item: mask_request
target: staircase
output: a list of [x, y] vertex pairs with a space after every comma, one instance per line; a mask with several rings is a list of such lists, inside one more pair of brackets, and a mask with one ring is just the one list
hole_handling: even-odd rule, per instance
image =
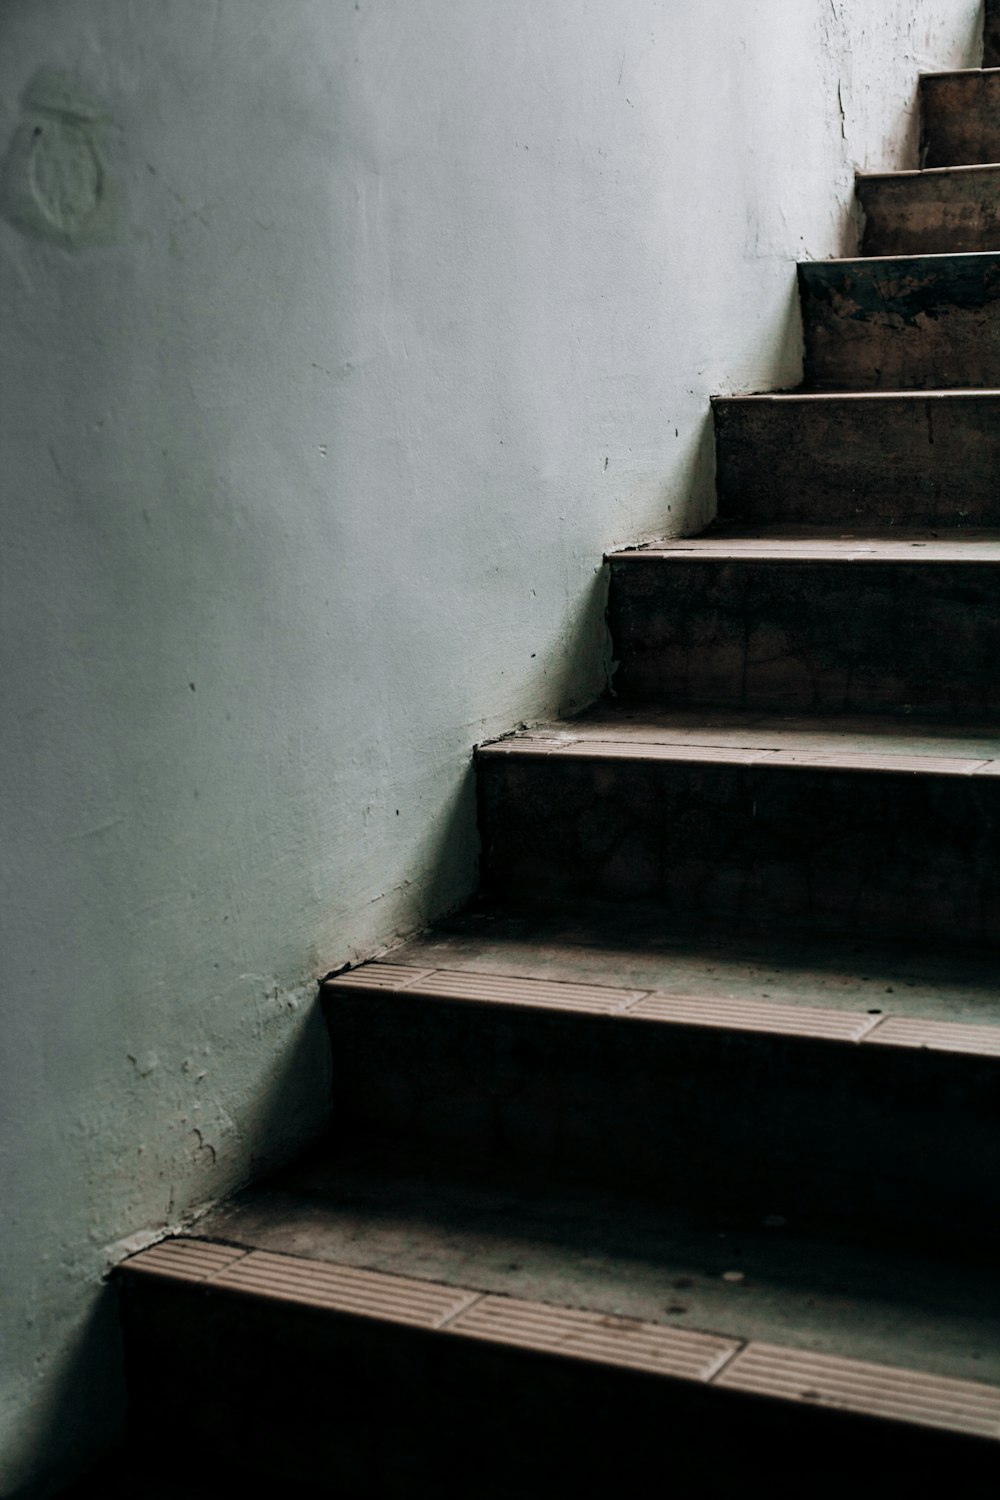
[[136, 1454], [185, 1453], [239, 1485], [313, 1495], [398, 1497], [728, 1494], [748, 1481], [773, 1495], [892, 1494], [946, 1482], [964, 1497], [996, 1494], [1000, 1470], [1000, 1294], [996, 1285], [1000, 1123], [1000, 351], [1000, 4], [988, 14], [985, 69], [922, 77], [922, 170], [860, 177], [861, 258], [800, 265], [806, 376], [801, 391], [716, 400], [719, 519], [706, 535], [612, 555], [609, 620], [617, 666], [613, 696], [581, 717], [482, 746], [477, 756], [484, 863], [481, 899], [457, 920], [323, 986], [336, 1073], [332, 1138], [308, 1160], [122, 1266], [120, 1276]]

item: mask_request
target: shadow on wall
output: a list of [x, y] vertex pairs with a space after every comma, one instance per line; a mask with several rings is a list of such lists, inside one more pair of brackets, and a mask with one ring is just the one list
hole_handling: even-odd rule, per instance
[[[21, 1472], [47, 1473], [58, 1488], [83, 1466], [99, 1464], [121, 1441], [126, 1409], [123, 1354], [114, 1285], [111, 1279], [94, 1285], [67, 1345], [21, 1458]], [[307, 1004], [308, 1015], [254, 1089], [254, 1105], [244, 1124], [244, 1181], [259, 1179], [299, 1152], [303, 1142], [325, 1130], [336, 1063], [332, 1057], [319, 1005], [308, 986], [293, 995], [275, 995], [262, 1024], [282, 1005]], [[470, 756], [457, 771], [451, 793], [414, 864], [425, 872], [412, 906], [416, 924], [453, 912], [468, 901], [477, 887], [479, 848], [475, 767]], [[603, 565], [595, 572], [559, 642], [558, 700], [567, 714], [588, 706], [606, 685], [610, 656], [605, 614], [609, 570]], [[13, 1492], [10, 1500], [26, 1500], [51, 1491], [28, 1486]], [[60, 1453], [74, 1454], [69, 1473], [59, 1465]], [[317, 1120], [316, 1101], [324, 1102], [324, 1118]], [[227, 1185], [227, 1192], [237, 1191], [240, 1181]]]
[[[794, 370], [794, 377], [786, 389], [795, 389], [803, 384], [805, 376], [805, 344], [801, 302], [796, 266], [790, 267], [788, 292], [784, 318], [777, 336], [782, 353], [782, 365]], [[714, 451], [714, 435], [713, 431], [713, 455]], [[713, 487], [715, 482], [713, 468]]]
[[[286, 1002], [299, 1001], [308, 1008], [303, 1024], [297, 1028], [267, 1074], [258, 1081], [254, 1093], [254, 1107], [248, 1118], [246, 1127], [250, 1137], [247, 1165], [243, 1174], [243, 1182], [254, 1180], [283, 1164], [300, 1151], [303, 1145], [325, 1128], [331, 1106], [331, 1067], [326, 1029], [314, 986], [310, 983]], [[228, 1190], [234, 1192], [241, 1183]]]
[[556, 698], [559, 714], [569, 716], [580, 712], [609, 690], [611, 669], [611, 641], [606, 618], [610, 572], [608, 565], [602, 561], [591, 576], [589, 584], [576, 602], [563, 639], [562, 665], [555, 678]]
[[[121, 1340], [116, 1293], [109, 1281], [97, 1288], [89, 1306], [67, 1345], [59, 1373], [46, 1381], [43, 1407], [36, 1413], [33, 1438], [20, 1457], [22, 1471], [48, 1474], [50, 1483], [43, 1490], [33, 1483], [11, 1492], [10, 1500], [34, 1500], [37, 1495], [57, 1493], [88, 1460], [94, 1464], [118, 1442], [125, 1423], [126, 1401]], [[72, 1453], [70, 1462], [59, 1465], [59, 1453]]]
[[[113, 1454], [121, 1444], [126, 1415], [125, 1371], [116, 1289], [112, 1274], [87, 1288], [83, 1310], [71, 1333], [59, 1340], [65, 1343], [62, 1358], [44, 1385], [45, 1395], [17, 1461], [20, 1472], [47, 1475], [44, 1487], [32, 1483], [9, 1492], [9, 1500], [30, 1500], [60, 1492], [73, 1476]], [[241, 1179], [228, 1184], [224, 1196], [280, 1167], [300, 1152], [304, 1141], [318, 1137], [327, 1127], [331, 1102], [331, 1062], [325, 1025], [312, 984], [285, 998], [285, 1002], [309, 1007], [306, 1017], [255, 1089], [255, 1106], [245, 1125]], [[188, 1494], [185, 1480], [180, 1480], [170, 1494]], [[92, 1494], [109, 1495], [102, 1478]], [[195, 1227], [196, 1218], [169, 1228]], [[77, 1500], [76, 1487], [67, 1492], [66, 1500]], [[183, 1454], [176, 1456], [183, 1471]], [[88, 1486], [79, 1495], [92, 1493]]]
[[[465, 751], [455, 769], [450, 792], [413, 860], [413, 888], [396, 936], [402, 940], [421, 927], [455, 913], [475, 895], [479, 885], [481, 846], [478, 830], [477, 790], [474, 757]], [[553, 647], [554, 665], [541, 664], [547, 678], [544, 697], [557, 703], [559, 716], [582, 712], [609, 689], [612, 662], [606, 618], [609, 569], [604, 563], [596, 568]], [[504, 733], [528, 726], [523, 723], [504, 726]], [[484, 733], [482, 741], [497, 737]]]
[[[414, 926], [419, 926], [456, 911], [469, 899], [477, 884], [479, 849], [477, 826], [475, 770], [471, 757], [467, 757], [456, 773], [454, 787], [419, 850], [416, 866], [423, 873], [413, 909]], [[409, 933], [400, 932], [400, 938]]]
[[[630, 546], [697, 534], [703, 530], [714, 520], [717, 507], [715, 479], [715, 439], [711, 410], [707, 403], [689, 438], [685, 432], [686, 446], [678, 468], [663, 485], [659, 497], [662, 524], [656, 532], [639, 538], [633, 537], [623, 544]], [[608, 638], [605, 649], [606, 676], [610, 677], [611, 642]], [[602, 609], [606, 609], [607, 595], [607, 578], [605, 578]]]

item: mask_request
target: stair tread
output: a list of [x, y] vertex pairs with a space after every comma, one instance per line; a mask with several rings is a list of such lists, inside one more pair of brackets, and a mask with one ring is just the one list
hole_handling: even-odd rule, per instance
[[1000, 532], [985, 527], [957, 531], [897, 528], [886, 528], [845, 533], [843, 528], [777, 524], [741, 530], [727, 524], [726, 529], [696, 536], [666, 539], [634, 548], [626, 548], [608, 555], [608, 561], [689, 557], [702, 558], [775, 560], [934, 563], [994, 563], [1000, 560]]
[[[892, 1386], [921, 1387], [920, 1377], [972, 1382], [976, 1388], [960, 1393], [986, 1409], [1000, 1437], [1000, 1404], [989, 1388], [1000, 1384], [1000, 1293], [986, 1270], [947, 1270], [919, 1255], [873, 1247], [832, 1246], [797, 1234], [794, 1222], [781, 1220], [782, 1205], [763, 1205], [757, 1221], [702, 1220], [682, 1211], [653, 1208], [585, 1188], [466, 1179], [432, 1169], [405, 1152], [358, 1152], [306, 1162], [215, 1211], [196, 1226], [197, 1241], [223, 1242], [253, 1255], [242, 1271], [243, 1289], [313, 1303], [363, 1311], [368, 1296], [372, 1314], [458, 1331], [465, 1318], [472, 1333], [487, 1313], [503, 1315], [507, 1340], [541, 1348], [568, 1338], [586, 1356], [650, 1367], [688, 1360], [690, 1379], [718, 1373], [719, 1357], [750, 1340], [812, 1357], [831, 1378], [858, 1378], [865, 1371], [837, 1369], [832, 1360], [860, 1361], [913, 1373]], [[220, 1284], [235, 1272], [217, 1272]]]
[[856, 266], [864, 268], [881, 263], [907, 263], [966, 262], [972, 264], [981, 261], [996, 260], [1000, 252], [995, 250], [951, 252], [947, 251], [888, 254], [863, 256], [859, 253], [849, 256], [837, 256], [799, 262], [799, 267], [807, 273], [816, 269], [822, 270], [823, 266]]
[[971, 163], [877, 172], [856, 172], [857, 181], [865, 184], [883, 180], [926, 179], [975, 173], [990, 174], [1000, 174], [1000, 163], [994, 162]]
[[922, 72], [917, 75], [921, 79], [945, 79], [959, 77], [973, 77], [980, 78], [992, 74], [1000, 77], [1000, 67], [984, 67], [978, 68], [935, 70], [931, 72]]
[[824, 717], [714, 711], [674, 711], [601, 705], [576, 718], [537, 727], [481, 747], [479, 755], [542, 754], [638, 756], [651, 759], [707, 759], [745, 763], [828, 766], [888, 771], [919, 770], [940, 774], [993, 776], [1000, 773], [1000, 726], [925, 719], [907, 715]]
[[[419, 974], [434, 988], [432, 975], [446, 975], [453, 992], [460, 993], [459, 980], [507, 980], [539, 985], [545, 992], [563, 986], [573, 1008], [600, 1008], [611, 1014], [649, 994], [731, 1006], [734, 1022], [740, 1009], [748, 1023], [778, 1007], [883, 1018], [867, 1037], [877, 1039], [882, 1028], [928, 1023], [946, 1033], [959, 1026], [967, 1049], [975, 1051], [977, 1033], [990, 1038], [1000, 1023], [996, 954], [883, 942], [837, 941], [787, 933], [737, 931], [732, 923], [668, 922], [662, 911], [637, 906], [625, 910], [586, 903], [569, 909], [540, 910], [493, 906], [467, 913], [393, 950], [386, 959], [350, 975], [368, 974], [374, 984], [387, 969], [386, 981], [420, 989]], [[942, 1041], [954, 1046], [956, 1039], [942, 1034]]]
[[[862, 390], [836, 392], [799, 390], [756, 392], [734, 395], [716, 395], [711, 398], [713, 405], [770, 403], [787, 405], [798, 402], [813, 403], [849, 401], [853, 403], [874, 402], [885, 403], [894, 402], [925, 403], [929, 401], [954, 403], [985, 398], [994, 399], [1000, 397], [1000, 389], [993, 387], [947, 387], [934, 389]], [[879, 257], [863, 258], [886, 260], [938, 258], [949, 259], [954, 258], [946, 255], [937, 257], [888, 255]], [[998, 251], [974, 252], [987, 258], [996, 255]]]
[[[623, 989], [613, 984], [602, 985], [446, 967], [431, 969], [375, 961], [326, 982], [325, 993], [334, 1003], [339, 992], [386, 991], [412, 999], [425, 998], [495, 1005], [527, 1006], [579, 1014], [612, 1016], [671, 1024], [804, 1037], [1000, 1058], [1000, 1007], [987, 1003], [973, 1019], [953, 1020], [945, 1007], [933, 1006], [931, 1018], [916, 1013], [904, 994], [897, 1005], [895, 985], [884, 987], [893, 999], [877, 992], [855, 996], [855, 1008], [822, 1006], [808, 989], [772, 997], [723, 996], [653, 987], [646, 990]], [[883, 1004], [857, 1009], [859, 1002], [876, 998]]]

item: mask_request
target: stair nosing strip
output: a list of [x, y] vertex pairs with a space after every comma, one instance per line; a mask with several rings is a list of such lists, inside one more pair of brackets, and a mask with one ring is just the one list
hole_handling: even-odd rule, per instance
[[[656, 765], [732, 766], [752, 770], [891, 776], [933, 776], [964, 780], [996, 775], [997, 758], [965, 756], [902, 754], [894, 756], [870, 752], [810, 752], [772, 747], [760, 750], [734, 746], [692, 746], [662, 742], [586, 738], [539, 750], [531, 741], [514, 742], [498, 754], [521, 760], [544, 758], [585, 763], [590, 759]], [[488, 745], [481, 752], [489, 758], [499, 758]], [[895, 758], [900, 764], [886, 764]]]
[[[760, 1382], [755, 1392], [777, 1400], [801, 1403], [803, 1380], [830, 1381], [830, 1394], [818, 1393], [816, 1404], [830, 1410], [845, 1410], [928, 1427], [949, 1427], [948, 1418], [974, 1406], [974, 1420], [950, 1428], [1000, 1441], [1000, 1386], [787, 1346], [754, 1341], [712, 1330], [690, 1329], [589, 1309], [539, 1301], [336, 1262], [323, 1262], [261, 1249], [240, 1252], [230, 1267], [255, 1254], [297, 1268], [327, 1267], [332, 1272], [360, 1273], [366, 1278], [427, 1289], [428, 1296], [458, 1299], [461, 1305], [446, 1309], [437, 1321], [425, 1314], [413, 1322], [399, 1315], [383, 1315], [379, 1309], [327, 1308], [306, 1298], [299, 1305], [421, 1328], [426, 1333], [465, 1337], [613, 1368], [634, 1368], [665, 1378], [716, 1388], [754, 1393], [754, 1385], [728, 1383], [742, 1365], [749, 1383], [756, 1368]], [[463, 1331], [458, 1321], [483, 1303], [514, 1316], [508, 1337], [475, 1326]], [[581, 1338], [590, 1337], [590, 1349], [529, 1342], [532, 1317], [555, 1329], [579, 1329]], [[208, 1290], [224, 1293], [235, 1290], [262, 1300], [295, 1300], [285, 1292], [252, 1285], [236, 1286], [215, 1277], [199, 1283]], [[638, 1348], [615, 1355], [613, 1342], [616, 1332], [642, 1341]], [[720, 1344], [706, 1368], [691, 1369], [703, 1344]], [[179, 1280], [169, 1270], [151, 1265], [148, 1274], [166, 1281]], [[522, 1341], [517, 1324], [522, 1317], [528, 1326], [528, 1341]], [[221, 1241], [203, 1240], [190, 1242], [232, 1250]], [[868, 1407], [863, 1400], [865, 1380], [871, 1382]], [[668, 1344], [655, 1359], [657, 1338]], [[187, 1244], [183, 1236], [159, 1244]], [[140, 1252], [132, 1260], [138, 1263], [147, 1252]], [[935, 1398], [933, 1386], [944, 1387]], [[851, 1388], [859, 1382], [857, 1397]]]
[[[649, 1024], [742, 1033], [855, 1046], [871, 1042], [908, 1051], [921, 1050], [947, 1052], [950, 1056], [987, 1058], [996, 1054], [975, 1045], [976, 1034], [986, 1026], [991, 1032], [1000, 1028], [982, 1023], [917, 1017], [890, 1010], [874, 1016], [866, 1011], [739, 997], [608, 986], [582, 986], [606, 991], [610, 1000], [605, 1010], [568, 1001], [561, 1006], [528, 996], [514, 1003], [486, 995], [465, 996], [453, 990], [435, 993], [430, 984], [416, 993], [423, 999], [486, 1006], [511, 1004], [566, 1014], [636, 1021]], [[949, 1027], [948, 1046], [935, 1047], [932, 1038], [928, 1042], [877, 1038], [873, 1035], [889, 1022]], [[472, 979], [514, 979], [525, 986], [563, 984], [570, 990], [575, 982], [470, 972]], [[370, 992], [389, 995], [414, 993], [407, 985], [396, 991], [392, 986], [372, 987]], [[444, 972], [461, 980], [463, 970], [417, 971], [423, 973]], [[664, 1008], [652, 1012], [638, 1009], [651, 1003]], [[615, 994], [628, 997], [618, 1004], [611, 1003]], [[663, 1014], [676, 1005], [683, 1013]], [[970, 1045], [961, 1046], [963, 1035]], [[704, 1015], [692, 1013], [703, 1007]]]

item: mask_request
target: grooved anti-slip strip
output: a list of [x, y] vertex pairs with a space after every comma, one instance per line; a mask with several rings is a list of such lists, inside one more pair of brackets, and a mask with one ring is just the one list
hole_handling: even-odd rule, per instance
[[[576, 983], [448, 970], [412, 970], [404, 984], [384, 983], [376, 976], [369, 987], [405, 990], [409, 994], [432, 998], [450, 998], [488, 1003], [524, 1005], [610, 1014], [648, 994], [648, 990], [616, 988]], [[327, 989], [351, 989], [357, 987], [357, 976], [388, 966], [374, 964], [327, 982]]]
[[1000, 1390], [982, 1384], [763, 1343], [752, 1342], [727, 1365], [716, 1381], [720, 1386], [812, 1404], [1000, 1439]]
[[874, 1019], [865, 1013], [777, 1004], [759, 1000], [678, 996], [668, 995], [652, 995], [630, 1008], [628, 1016], [682, 1025], [771, 1033], [845, 1041], [857, 1041], [875, 1025]]
[[867, 1043], [938, 1051], [957, 1052], [982, 1056], [1000, 1057], [1000, 1027], [986, 1025], [936, 1021], [890, 1015], [865, 1039]]
[[465, 1000], [470, 1003], [524, 1006], [658, 1022], [664, 1024], [932, 1050], [980, 1056], [1000, 1056], [1000, 1027], [971, 1023], [938, 1021], [767, 1001], [759, 999], [682, 995], [540, 979], [384, 964], [376, 961], [326, 982], [325, 990], [371, 989], [405, 993], [416, 998]]
[[658, 1325], [592, 1311], [583, 1311], [500, 1296], [484, 1296], [453, 1321], [448, 1332], [535, 1351], [554, 1353], [574, 1358], [700, 1381], [708, 1381], [723, 1362], [740, 1348], [739, 1340]]
[[472, 1339], [612, 1367], [631, 1369], [674, 1378], [1000, 1440], [1000, 1389], [992, 1386], [836, 1356], [662, 1325], [591, 1310], [575, 1309], [320, 1261], [178, 1237], [141, 1252], [123, 1265], [124, 1274], [176, 1283], [200, 1283], [210, 1291], [219, 1290], [420, 1328], [449, 1337]]

